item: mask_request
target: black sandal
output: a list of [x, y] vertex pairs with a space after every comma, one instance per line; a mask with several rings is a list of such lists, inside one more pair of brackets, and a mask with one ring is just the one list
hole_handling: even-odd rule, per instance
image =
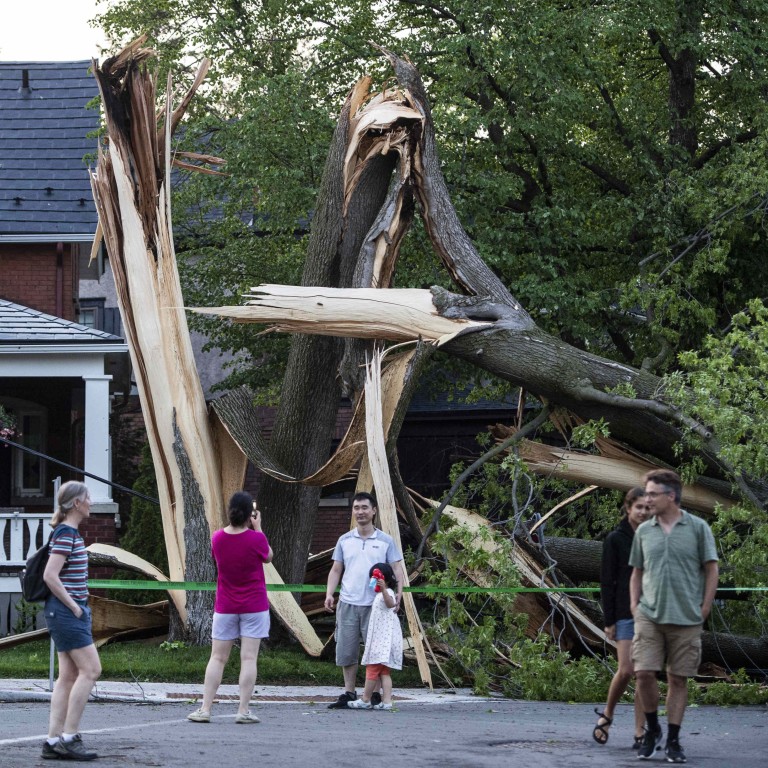
[[[595, 713], [606, 722], [595, 724], [592, 735], [594, 740], [601, 745], [605, 745], [609, 738], [609, 732], [605, 729], [613, 724], [613, 719], [608, 717], [602, 712], [595, 708]], [[601, 738], [598, 733], [602, 734], [605, 738]]]
[[635, 736], [634, 738], [634, 742], [632, 746], [633, 751], [634, 750], [638, 750], [642, 744], [644, 739], [644, 735], [640, 735], [642, 736]]

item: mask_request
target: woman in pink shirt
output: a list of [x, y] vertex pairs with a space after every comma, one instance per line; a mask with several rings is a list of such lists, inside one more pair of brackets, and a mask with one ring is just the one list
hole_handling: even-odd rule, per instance
[[212, 553], [218, 569], [218, 575], [212, 629], [212, 651], [205, 675], [203, 702], [200, 708], [186, 717], [193, 722], [210, 723], [211, 707], [222, 678], [224, 669], [235, 641], [240, 638], [240, 648], [239, 707], [235, 722], [239, 724], [259, 723], [259, 718], [248, 710], [256, 680], [258, 653], [261, 639], [269, 636], [270, 619], [263, 565], [272, 561], [273, 552], [261, 528], [261, 515], [251, 495], [245, 492], [237, 492], [231, 497], [228, 508], [229, 525], [213, 534], [212, 541]]

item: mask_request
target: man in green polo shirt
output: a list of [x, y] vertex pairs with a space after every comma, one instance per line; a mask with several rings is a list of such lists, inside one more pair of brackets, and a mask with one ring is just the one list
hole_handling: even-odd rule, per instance
[[713, 535], [707, 522], [680, 509], [682, 486], [678, 474], [668, 470], [652, 470], [644, 478], [649, 519], [638, 527], [634, 539], [629, 562], [633, 569], [630, 584], [630, 599], [635, 625], [632, 653], [639, 697], [646, 717], [646, 732], [637, 758], [648, 759], [659, 747], [663, 734], [658, 719], [659, 692], [656, 675], [666, 663], [668, 688], [667, 701], [668, 732], [665, 752], [668, 763], [686, 763], [686, 757], [679, 741], [680, 728], [687, 703], [687, 678], [697, 673], [701, 655], [701, 637], [703, 624], [710, 612], [718, 581], [718, 559]]

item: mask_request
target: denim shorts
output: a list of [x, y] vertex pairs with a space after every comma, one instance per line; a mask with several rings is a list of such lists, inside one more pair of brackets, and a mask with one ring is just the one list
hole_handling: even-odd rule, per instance
[[82, 607], [83, 613], [78, 619], [71, 610], [57, 598], [51, 595], [46, 599], [44, 613], [49, 632], [58, 652], [66, 652], [93, 645], [91, 609], [87, 606], [87, 600], [76, 600], [75, 602]]
[[632, 640], [634, 636], [634, 619], [620, 619], [616, 621], [615, 628], [615, 641], [624, 640]]
[[264, 639], [269, 636], [270, 624], [270, 611], [266, 611], [238, 614], [225, 614], [214, 612], [212, 627], [212, 640], [233, 641], [243, 637], [259, 639]]

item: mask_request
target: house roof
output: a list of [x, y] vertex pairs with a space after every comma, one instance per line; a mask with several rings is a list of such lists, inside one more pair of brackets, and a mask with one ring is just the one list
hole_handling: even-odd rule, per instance
[[41, 239], [83, 239], [81, 235], [94, 234], [97, 218], [84, 156], [97, 150], [97, 140], [86, 136], [99, 128], [99, 110], [85, 107], [98, 93], [96, 81], [88, 71], [90, 61], [69, 62], [0, 62], [0, 239], [7, 241], [17, 236], [28, 241], [32, 235]]
[[21, 343], [25, 345], [34, 344], [68, 343], [85, 344], [111, 344], [123, 342], [120, 337], [34, 310], [34, 309], [5, 300], [0, 299], [0, 345]]

